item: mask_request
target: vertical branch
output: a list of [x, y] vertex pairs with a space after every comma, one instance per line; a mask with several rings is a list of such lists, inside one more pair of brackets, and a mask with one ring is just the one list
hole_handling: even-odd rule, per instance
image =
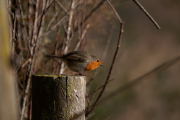
[[[44, 23], [45, 13], [43, 13], [47, 10], [46, 6], [47, 4], [47, 0], [43, 0], [42, 6], [42, 10], [41, 13], [38, 18], [38, 25], [37, 29], [38, 27], [37, 33], [37, 37], [38, 41], [42, 41], [40, 40], [44, 38], [39, 39], [41, 38], [38, 37], [40, 36], [38, 35], [43, 33], [43, 30], [41, 26], [45, 24]], [[35, 56], [34, 60], [35, 59], [36, 62], [36, 58], [36, 57], [38, 53], [39, 49], [37, 48], [35, 52], [34, 58]], [[32, 67], [35, 67], [33, 68], [33, 72], [36, 73], [36, 68], [37, 66], [36, 65]], [[35, 44], [37, 44], [36, 42]], [[37, 63], [33, 63], [35, 64]]]
[[114, 54], [113, 61], [112, 61], [110, 69], [106, 80], [103, 87], [94, 103], [90, 109], [88, 111], [87, 109], [86, 116], [87, 116], [93, 111], [101, 97], [104, 92], [107, 85], [110, 79], [113, 67], [118, 53], [118, 51], [120, 47], [121, 40], [123, 31], [123, 26], [124, 24], [121, 19], [114, 7], [109, 0], [107, 0], [107, 1], [115, 14], [117, 17], [120, 23], [120, 30], [119, 37], [115, 53]]
[[[112, 38], [113, 32], [113, 27], [111, 27], [111, 29], [107, 39], [105, 47], [104, 47], [102, 55], [101, 54], [101, 58], [102, 64], [105, 59], [108, 49], [109, 46]], [[90, 80], [87, 84], [88, 87], [90, 84], [94, 79], [94, 78], [98, 73], [98, 71], [99, 69], [95, 71]]]
[[[83, 1], [82, 5], [83, 3], [82, 8], [82, 20], [81, 33], [82, 33], [83, 30], [84, 32], [84, 23], [85, 11], [85, 0], [83, 0]], [[81, 35], [81, 36], [82, 36], [83, 35]]]
[[25, 95], [23, 99], [23, 104], [21, 114], [21, 119], [19, 120], [23, 120], [25, 115], [27, 101], [29, 100], [29, 96], [30, 88], [31, 78], [33, 70], [34, 58], [35, 49], [37, 38], [37, 30], [38, 30], [37, 26], [38, 20], [38, 16], [39, 4], [40, 0], [37, 0], [36, 9], [35, 17], [34, 28], [32, 39], [30, 45], [30, 52], [31, 60], [30, 60], [28, 68], [29, 72], [27, 84], [25, 91]]
[[113, 33], [113, 28], [115, 27], [111, 27], [110, 33], [106, 42], [106, 44], [103, 51], [101, 58], [102, 62], [104, 61], [109, 47], [112, 37]]
[[[56, 56], [57, 52], [57, 49], [59, 37], [60, 28], [58, 26], [55, 31], [56, 33], [55, 41], [54, 46], [53, 54], [55, 54]], [[56, 2], [54, 2], [54, 8], [56, 15], [54, 17], [56, 20], [56, 25], [58, 21], [58, 16], [56, 16], [59, 12], [61, 10], [58, 10], [57, 5], [58, 2], [61, 4], [61, 8], [62, 8], [62, 4], [60, 2], [56, 0]], [[53, 70], [52, 74], [56, 73], [55, 74], [57, 73], [58, 75], [57, 68], [58, 61], [56, 62], [55, 60], [53, 63]], [[65, 8], [64, 7], [64, 9], [65, 9]]]
[[[68, 26], [67, 37], [64, 51], [63, 53], [66, 54], [68, 50], [68, 44], [70, 40], [70, 36], [72, 27], [73, 13], [74, 13], [75, 4], [76, 0], [72, 0], [71, 9], [69, 16], [69, 21]], [[60, 69], [60, 73], [58, 74], [62, 74], [64, 70], [64, 63], [62, 63]]]
[[[78, 44], [77, 44], [75, 49], [77, 50], [80, 47], [80, 50], [82, 50], [83, 49], [84, 41], [83, 40], [88, 28], [89, 28], [90, 24], [88, 22], [86, 26], [86, 28], [84, 28], [84, 23], [85, 21], [84, 21], [84, 18], [85, 18], [85, 0], [83, 0], [83, 3], [82, 3], [82, 18], [81, 18], [82, 20], [81, 20], [81, 23], [79, 23], [79, 26], [81, 26], [80, 38], [79, 38], [79, 41]], [[82, 25], [81, 24], [82, 23]], [[80, 27], [79, 27], [80, 28]]]
[[31, 41], [32, 40], [34, 25], [33, 27], [34, 19], [33, 20], [35, 13], [35, 8], [33, 7], [35, 7], [32, 1], [33, 0], [29, 0], [28, 3], [28, 26], [29, 30], [28, 34], [29, 32], [28, 36], [29, 40], [28, 38], [28, 43], [29, 47], [28, 45], [29, 53], [30, 55]]
[[[19, 18], [22, 18], [18, 20], [19, 24], [18, 25], [19, 29], [18, 27], [19, 40], [18, 38], [20, 47], [22, 50], [23, 43], [25, 47], [28, 45], [28, 41], [27, 43], [28, 39], [28, 33], [27, 29], [28, 27], [26, 23], [27, 23], [24, 18], [24, 16], [27, 17], [27, 15], [23, 13], [23, 4], [21, 0], [18, 0], [19, 14], [21, 17]], [[17, 15], [16, 17], [18, 17]]]
[[18, 5], [19, 3], [20, 13], [22, 20], [24, 28], [25, 35], [27, 36], [27, 29], [24, 27], [26, 26], [25, 23], [23, 16], [23, 12], [21, 2], [23, 1], [19, 0], [17, 1], [19, 1]]
[[[36, 43], [37, 39], [38, 25], [38, 15], [39, 11], [38, 13], [39, 8], [40, 0], [37, 0], [36, 5], [35, 19], [34, 24], [34, 25], [33, 29], [34, 27], [33, 32], [33, 36], [31, 42], [32, 46]], [[31, 57], [33, 54], [33, 48], [35, 47], [31, 47]]]
[[87, 31], [87, 30], [90, 26], [90, 24], [87, 24], [87, 25], [83, 32], [81, 37], [78, 42], [74, 50], [77, 51], [80, 46], [80, 45], [82, 42]]
[[11, 34], [12, 32], [12, 36], [10, 37], [12, 37], [11, 46], [11, 55], [16, 54], [14, 52], [16, 37], [15, 39], [16, 33], [17, 20], [15, 16], [14, 19], [13, 28]]
[[70, 39], [71, 35], [70, 37], [72, 27], [73, 13], [74, 13], [75, 3], [76, 0], [72, 0], [71, 9], [69, 16], [69, 20], [68, 27], [67, 35], [66, 46], [64, 52], [66, 54], [68, 50], [68, 45], [67, 44], [69, 43]]

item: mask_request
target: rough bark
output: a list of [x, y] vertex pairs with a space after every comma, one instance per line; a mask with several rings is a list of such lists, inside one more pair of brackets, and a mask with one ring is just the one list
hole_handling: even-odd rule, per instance
[[85, 109], [85, 96], [86, 80], [85, 76], [65, 75], [55, 76], [57, 75], [33, 75], [32, 78], [32, 120], [85, 120], [85, 115], [84, 113]]

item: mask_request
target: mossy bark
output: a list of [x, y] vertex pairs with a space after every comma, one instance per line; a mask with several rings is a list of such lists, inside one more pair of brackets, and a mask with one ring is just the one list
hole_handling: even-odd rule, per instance
[[85, 109], [85, 101], [86, 81], [85, 76], [62, 75], [59, 76], [51, 75], [33, 75], [32, 78], [32, 120], [85, 120], [85, 115], [84, 113]]

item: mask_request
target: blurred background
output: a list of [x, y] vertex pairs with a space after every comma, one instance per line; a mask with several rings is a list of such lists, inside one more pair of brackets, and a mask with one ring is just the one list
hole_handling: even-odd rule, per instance
[[[179, 26], [180, 16], [180, 0], [154, 0], [148, 1], [138, 0], [143, 6], [156, 21], [162, 29], [158, 30], [154, 25], [132, 0], [112, 0], [111, 2], [117, 11], [124, 23], [124, 32], [122, 36], [121, 45], [115, 63], [110, 80], [102, 97], [104, 101], [96, 107], [89, 117], [89, 120], [172, 120], [180, 120], [180, 63], [174, 64], [161, 72], [144, 79], [139, 83], [130, 87], [114, 96], [104, 100], [105, 96], [111, 95], [118, 89], [139, 77], [140, 77], [167, 61], [180, 56], [180, 30]], [[87, 95], [103, 85], [105, 81], [109, 71], [117, 44], [118, 38], [120, 31], [120, 24], [117, 18], [107, 2], [106, 1], [84, 22], [82, 28], [80, 25], [82, 18], [88, 15], [93, 8], [98, 5], [99, 1], [87, 0], [85, 3], [83, 2], [74, 10], [72, 22], [73, 26], [70, 36], [70, 42], [68, 50], [64, 52], [66, 47], [65, 42], [68, 35], [68, 18], [65, 18], [63, 23], [52, 32], [46, 34], [50, 29], [46, 28], [53, 28], [71, 8], [71, 2], [63, 0], [62, 1], [58, 0], [66, 9], [62, 10], [63, 7], [59, 8], [59, 3], [53, 3], [47, 13], [46, 13], [39, 26], [39, 32], [36, 40], [33, 33], [32, 40], [35, 44], [38, 40], [37, 49], [36, 49], [31, 46], [36, 52], [30, 55], [28, 43], [22, 42], [27, 38], [23, 27], [32, 22], [36, 18], [28, 16], [35, 16], [35, 12], [27, 15], [21, 16], [19, 7], [15, 0], [8, 0], [15, 5], [11, 8], [10, 12], [16, 11], [17, 20], [17, 24], [16, 28], [18, 33], [15, 35], [17, 40], [14, 45], [14, 52], [20, 62], [17, 66], [24, 66], [16, 69], [18, 82], [18, 100], [20, 112], [23, 105], [23, 100], [29, 72], [28, 70], [31, 63], [25, 64], [29, 59], [31, 55], [35, 56], [34, 61], [33, 73], [43, 74], [47, 73], [56, 74], [60, 74], [59, 70], [63, 68], [60, 61], [56, 59], [48, 59], [44, 57], [43, 53], [54, 55], [61, 55], [67, 52], [73, 51], [78, 41], [82, 39], [80, 46], [77, 50], [83, 50], [100, 58], [105, 67], [100, 67], [93, 71], [85, 73], [88, 78], [87, 83]], [[24, 14], [30, 12], [25, 7], [32, 7], [33, 11], [35, 7], [31, 1], [27, 2], [23, 2], [21, 3]], [[90, 105], [92, 105], [100, 91], [97, 91], [92, 98]], [[76, 74], [70, 71], [65, 67], [63, 74]], [[55, 21], [48, 27], [49, 23], [56, 13], [59, 15], [55, 17]], [[25, 119], [29, 114], [28, 110], [31, 110], [30, 104], [27, 104], [28, 108]], [[32, 34], [31, 29], [27, 28], [29, 37]], [[84, 37], [81, 36], [85, 30], [86, 32]], [[45, 4], [40, 4], [39, 10]], [[13, 25], [16, 20], [12, 20]]]
[[[143, 75], [154, 68], [163, 63], [180, 55], [180, 27], [180, 13], [179, 15], [180, 7], [180, 1], [176, 0], [154, 0], [148, 1], [138, 0], [162, 28], [158, 30], [139, 8], [130, 0], [113, 0], [112, 2], [124, 22], [124, 31], [122, 39], [121, 46], [113, 71], [111, 79], [115, 79], [109, 83], [104, 95], [113, 93], [113, 91], [127, 83]], [[95, 113], [90, 120], [139, 120], [179, 120], [180, 118], [180, 72], [180, 63], [177, 63], [160, 73], [150, 77], [137, 85], [130, 88], [125, 91], [120, 93], [95, 109]], [[93, 27], [92, 25], [86, 37], [88, 41], [92, 41], [96, 42], [96, 46], [86, 46], [87, 51], [89, 51], [98, 56], [101, 56], [105, 42], [109, 35], [112, 34], [112, 37], [106, 57], [103, 63], [105, 67], [101, 68], [97, 78], [96, 77], [97, 83], [102, 83], [105, 79], [109, 69], [118, 39], [119, 29], [119, 23], [108, 4], [106, 2], [96, 14], [100, 19], [92, 19]], [[111, 28], [113, 32], [111, 33]]]

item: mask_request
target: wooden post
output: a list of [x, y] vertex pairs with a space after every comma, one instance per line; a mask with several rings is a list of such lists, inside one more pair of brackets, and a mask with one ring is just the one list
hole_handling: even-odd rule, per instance
[[85, 76], [67, 75], [62, 75], [58, 76], [54, 75], [33, 75], [32, 78], [32, 120], [85, 120], [85, 102], [86, 82], [86, 78]]

